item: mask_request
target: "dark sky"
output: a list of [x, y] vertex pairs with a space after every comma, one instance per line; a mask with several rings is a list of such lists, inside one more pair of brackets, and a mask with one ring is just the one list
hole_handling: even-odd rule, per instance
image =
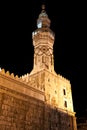
[[51, 28], [55, 33], [54, 54], [54, 59], [55, 71], [59, 74], [70, 80], [72, 88], [72, 92], [74, 107], [74, 111], [76, 112], [76, 116], [83, 116], [85, 113], [86, 108], [87, 110], [87, 94], [86, 89], [87, 85], [86, 80], [86, 51], [87, 53], [86, 44], [87, 43], [86, 36], [86, 30], [87, 32], [86, 23], [86, 10], [85, 3], [67, 2], [60, 2], [56, 0], [50, 1], [46, 0], [33, 0], [30, 2], [17, 2], [7, 3], [5, 2], [1, 4], [2, 8], [1, 9], [1, 21], [0, 28], [1, 33], [0, 38], [0, 67], [10, 71], [14, 73], [14, 74], [23, 75], [26, 73], [28, 73], [32, 70], [33, 66], [33, 52], [32, 37], [32, 33], [36, 28], [36, 20], [41, 11], [41, 5], [44, 3], [46, 6], [46, 11], [51, 21]]

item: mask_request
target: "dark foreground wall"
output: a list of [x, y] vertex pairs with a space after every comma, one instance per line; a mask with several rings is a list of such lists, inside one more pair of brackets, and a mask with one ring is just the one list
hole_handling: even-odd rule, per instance
[[44, 128], [46, 128], [43, 130], [77, 130], [76, 123], [76, 118], [72, 116], [71, 116], [67, 113], [65, 113], [55, 108], [52, 108], [48, 106], [45, 106], [45, 110], [46, 108], [45, 113], [45, 124], [44, 122], [45, 126]]
[[[44, 106], [46, 105], [42, 102], [33, 98], [19, 94], [15, 96], [8, 92], [8, 94], [6, 93], [0, 92], [0, 130], [76, 130], [74, 124], [74, 119], [73, 117], [68, 115], [61, 112], [56, 109], [54, 109], [48, 106]], [[15, 94], [17, 94], [16, 92]]]

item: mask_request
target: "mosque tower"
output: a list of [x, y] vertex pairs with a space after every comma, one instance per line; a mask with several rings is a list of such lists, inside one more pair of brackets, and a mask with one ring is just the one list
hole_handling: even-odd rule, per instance
[[[61, 128], [63, 130], [67, 129], [72, 130], [76, 130], [76, 119], [74, 110], [73, 106], [73, 102], [72, 95], [71, 85], [70, 81], [61, 75], [56, 73], [54, 69], [54, 62], [53, 47], [55, 39], [55, 35], [53, 31], [50, 28], [51, 21], [50, 20], [45, 10], [45, 6], [43, 4], [42, 6], [42, 10], [37, 20], [37, 29], [32, 33], [32, 37], [34, 49], [34, 62], [33, 69], [30, 74], [30, 77], [35, 77], [38, 83], [37, 87], [40, 87], [44, 93], [44, 101], [46, 105], [48, 105], [54, 109], [56, 109], [65, 115], [62, 116], [64, 116], [62, 120], [61, 118], [61, 122], [65, 123], [65, 129], [63, 129], [62, 125]], [[48, 128], [49, 127], [45, 126], [46, 128], [44, 129], [48, 130]], [[67, 114], [69, 117], [71, 118], [67, 118]], [[45, 125], [47, 123], [46, 121]], [[72, 127], [74, 128], [69, 128]]]
[[50, 72], [54, 72], [54, 64], [53, 49], [54, 41], [55, 37], [54, 33], [50, 28], [50, 23], [51, 23], [50, 19], [49, 19], [47, 14], [45, 10], [45, 6], [43, 4], [42, 9], [42, 10], [37, 20], [37, 28], [32, 34], [33, 43], [34, 47], [34, 61], [33, 72], [35, 73], [41, 70], [44, 70], [45, 69], [49, 71]]

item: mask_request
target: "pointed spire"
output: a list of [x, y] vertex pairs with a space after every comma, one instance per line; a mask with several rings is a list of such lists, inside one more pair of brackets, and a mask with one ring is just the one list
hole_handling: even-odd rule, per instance
[[40, 14], [39, 15], [38, 19], [37, 20], [37, 26], [40, 22], [41, 23], [41, 27], [39, 28], [46, 27], [50, 27], [50, 19], [49, 19], [47, 14], [45, 10], [45, 6], [46, 5], [42, 4], [41, 9], [42, 9]]
[[42, 10], [45, 10], [45, 5], [43, 3], [42, 8]]
[[42, 4], [41, 9], [42, 9], [40, 14], [39, 17], [46, 16], [44, 17], [48, 17], [48, 16], [45, 10], [45, 6], [46, 5]]
[[42, 12], [45, 12], [45, 5], [44, 4], [40, 7], [42, 7]]

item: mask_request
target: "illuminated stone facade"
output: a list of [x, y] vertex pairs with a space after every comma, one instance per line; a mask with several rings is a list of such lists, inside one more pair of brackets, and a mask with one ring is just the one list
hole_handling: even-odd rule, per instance
[[55, 72], [54, 67], [53, 45], [55, 39], [55, 35], [50, 28], [50, 20], [43, 6], [42, 10], [37, 20], [37, 26], [38, 28], [32, 34], [33, 43], [34, 47], [34, 63], [33, 70], [29, 73], [20, 77], [14, 76], [13, 72], [11, 75], [8, 71], [6, 73], [4, 69], [0, 69], [0, 130], [77, 130], [75, 113], [73, 109], [73, 107], [72, 94], [70, 81]]

